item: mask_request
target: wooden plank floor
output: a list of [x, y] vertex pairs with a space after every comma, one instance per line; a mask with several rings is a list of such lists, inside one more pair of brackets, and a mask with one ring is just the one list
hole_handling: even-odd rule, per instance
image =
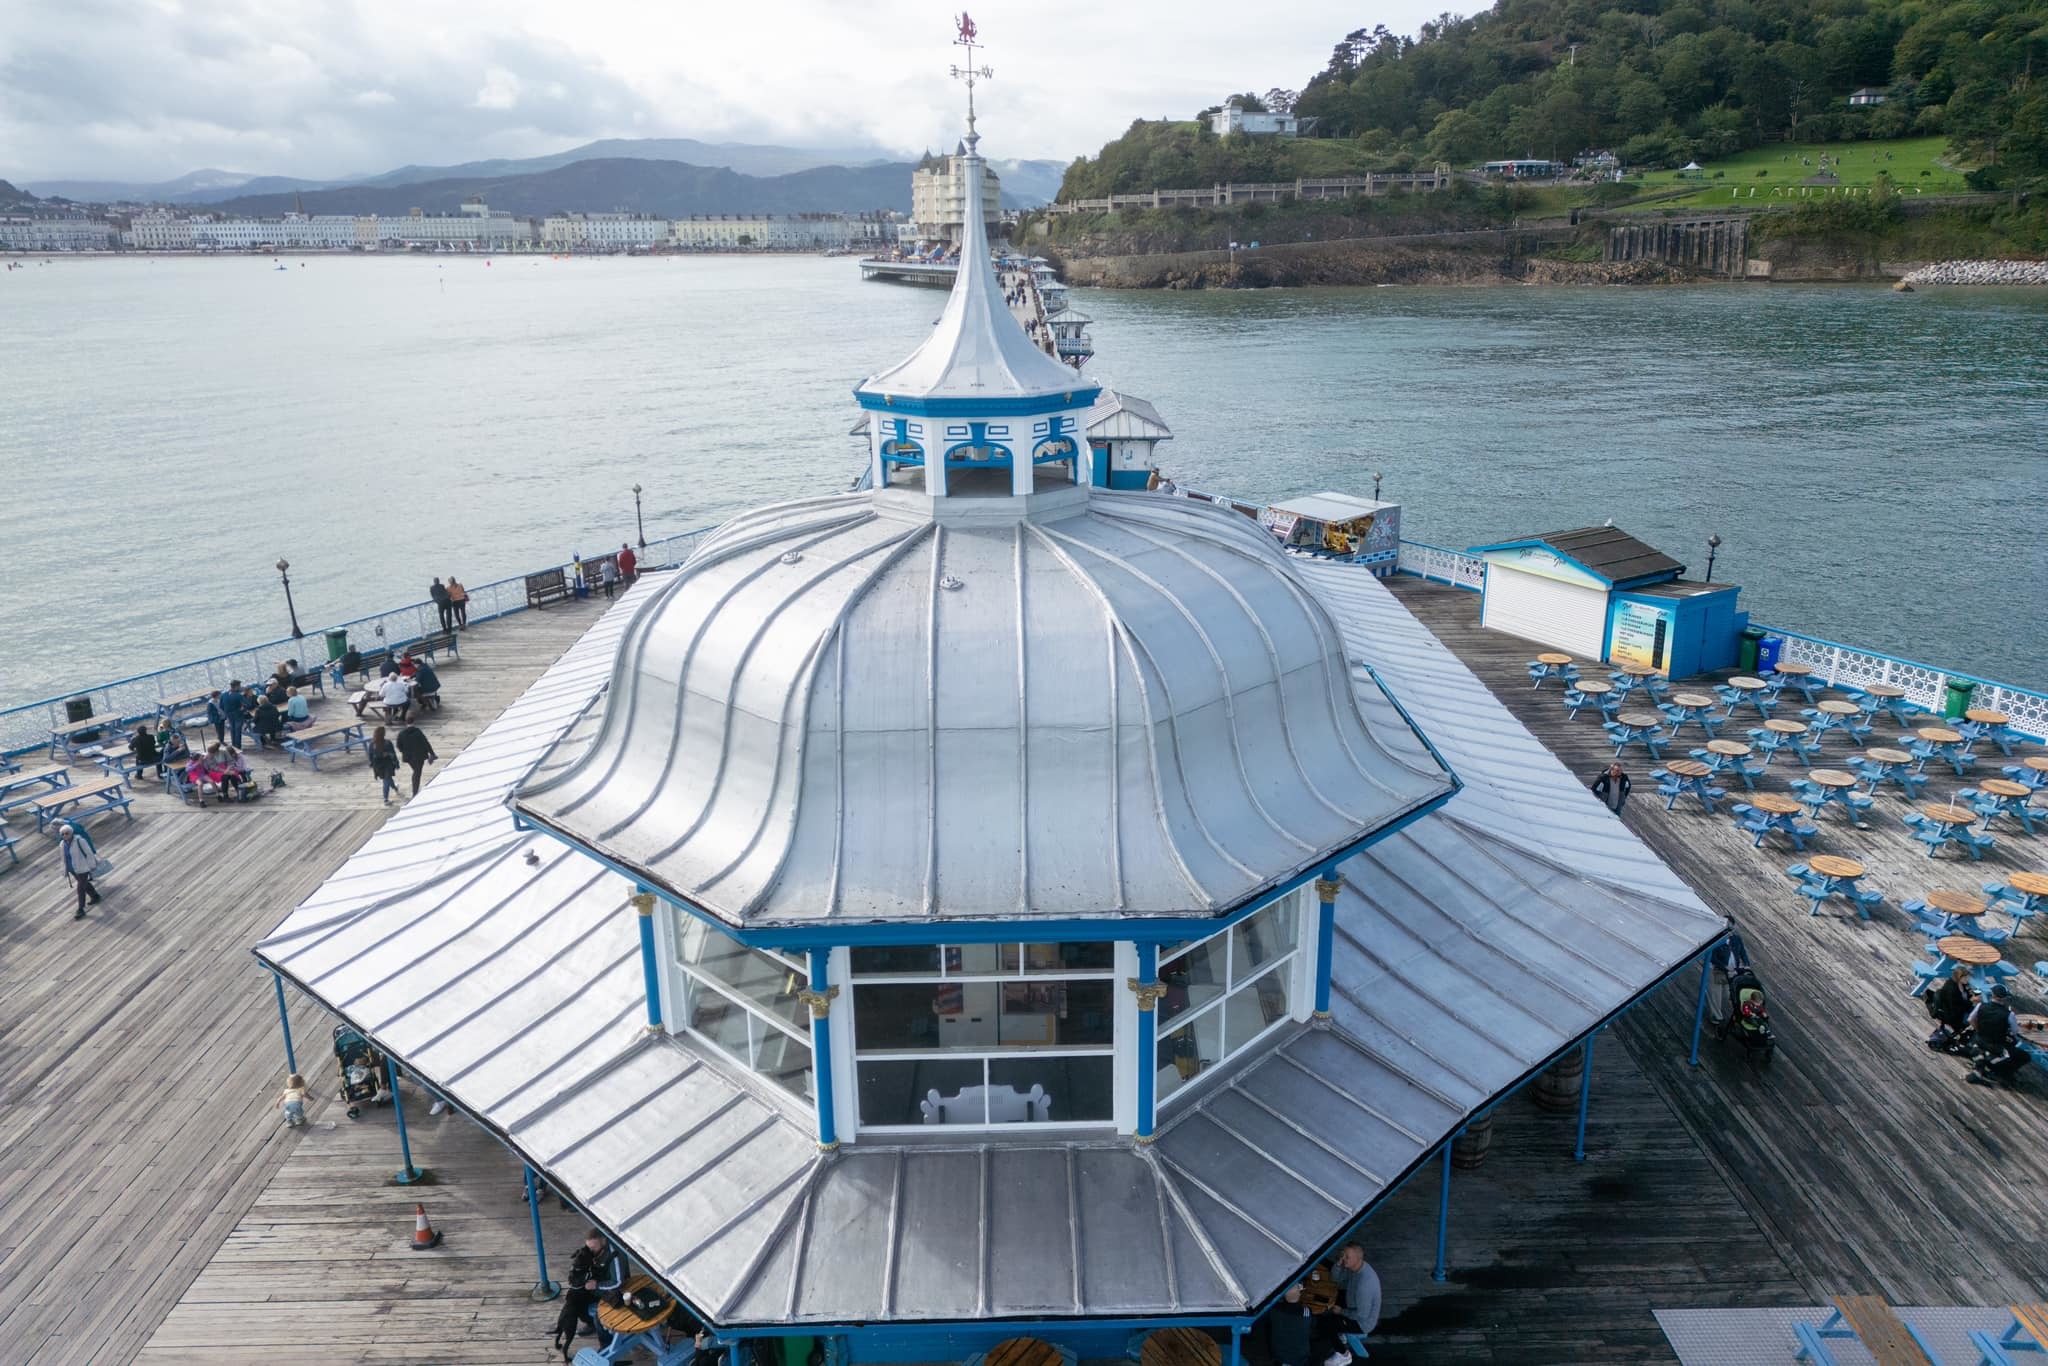
[[[133, 1358], [300, 1141], [276, 1125], [284, 1060], [271, 984], [247, 950], [379, 827], [387, 814], [361, 755], [347, 756], [319, 774], [284, 763], [288, 786], [250, 807], [187, 809], [146, 783], [134, 803], [135, 821], [98, 815], [88, 827], [117, 868], [88, 920], [76, 923], [54, 843], [33, 835], [33, 817], [13, 821], [24, 863], [0, 872], [0, 1360], [11, 1362], [122, 1362]], [[593, 622], [601, 603], [564, 605], [477, 625], [464, 636], [462, 660], [442, 667], [446, 706], [423, 722], [445, 763]], [[325, 1025], [312, 1007], [298, 1002], [293, 1016], [301, 1066], [310, 1074], [332, 1069]], [[333, 697], [315, 715], [339, 715], [344, 703]]]
[[[1864, 923], [1838, 909], [1811, 916], [1781, 870], [1797, 856], [1774, 841], [1754, 850], [1726, 815], [1709, 817], [1694, 803], [1665, 812], [1639, 756], [1626, 761], [1638, 784], [1624, 818], [1708, 903], [1734, 917], [1766, 982], [1780, 1045], [1773, 1063], [1759, 1071], [1709, 1040], [1701, 1069], [1685, 1066], [1697, 982], [1674, 982], [1626, 1018], [1617, 1035], [1817, 1303], [1835, 1293], [1882, 1293], [1895, 1303], [2001, 1305], [2048, 1287], [2048, 1085], [2035, 1067], [2013, 1091], [1966, 1086], [1963, 1065], [1922, 1046], [1929, 1022], [1920, 1003], [1905, 994], [1925, 944], [1897, 903], [1943, 887], [1972, 891], [2005, 872], [2048, 867], [2048, 839], [2005, 830], [1981, 865], [1953, 852], [1931, 860], [1898, 821], [1903, 798], [1882, 795], [1866, 830], [1855, 830], [1834, 810], [1820, 820], [1824, 838], [1813, 849], [1859, 859], [1888, 900]], [[1402, 576], [1394, 590], [1572, 770], [1590, 779], [1612, 755], [1591, 715], [1567, 721], [1555, 686], [1532, 691], [1523, 668], [1537, 647], [1478, 626], [1478, 595]], [[2048, 956], [2048, 935], [2037, 918], [2006, 952], [2024, 967]], [[2041, 1009], [2040, 981], [2029, 970], [2014, 985], [2022, 1009]], [[1942, 768], [1927, 789], [1937, 799], [1966, 784]], [[1799, 770], [1779, 761], [1760, 790], [1780, 790]], [[1852, 742], [1830, 737], [1827, 752], [1847, 755]]]

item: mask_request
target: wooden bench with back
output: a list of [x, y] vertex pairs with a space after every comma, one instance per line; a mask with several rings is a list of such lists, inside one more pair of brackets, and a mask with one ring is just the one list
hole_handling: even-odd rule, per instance
[[555, 568], [528, 575], [524, 578], [528, 606], [538, 609], [550, 602], [571, 600], [575, 594], [573, 588], [568, 582], [562, 569]]

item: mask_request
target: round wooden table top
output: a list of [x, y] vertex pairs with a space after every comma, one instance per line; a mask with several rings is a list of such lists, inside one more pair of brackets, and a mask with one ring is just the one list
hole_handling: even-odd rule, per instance
[[1937, 947], [1941, 953], [1957, 962], [1974, 966], [1987, 966], [2000, 962], [2003, 957], [1996, 947], [1974, 938], [1966, 936], [1948, 936], [1937, 941]]
[[2006, 778], [1991, 778], [1981, 780], [1978, 785], [1981, 790], [1997, 796], [2009, 798], [2022, 798], [2031, 796], [2034, 790], [2026, 785]]
[[2005, 879], [2008, 885], [2024, 893], [2035, 896], [2048, 896], [2048, 874], [2029, 871], [2010, 873]]
[[1756, 809], [1775, 815], [1791, 815], [1802, 811], [1802, 804], [1794, 799], [1775, 793], [1762, 793], [1751, 797], [1751, 805]]
[[1764, 728], [1775, 733], [1790, 735], [1804, 734], [1809, 728], [1805, 723], [1783, 718], [1772, 718], [1764, 722]]
[[1946, 889], [1937, 889], [1926, 894], [1923, 899], [1926, 904], [1949, 915], [1960, 917], [1974, 917], [1982, 915], [1986, 909], [1985, 899], [1981, 895]]
[[1762, 690], [1769, 687], [1764, 681], [1758, 678], [1747, 676], [1735, 676], [1727, 680], [1727, 685], [1739, 691], [1753, 691]]
[[1843, 770], [1822, 769], [1810, 771], [1807, 775], [1808, 780], [1821, 787], [1833, 789], [1844, 789], [1855, 786], [1859, 780], [1852, 774]]
[[1627, 676], [1635, 678], [1643, 678], [1657, 675], [1659, 671], [1653, 667], [1637, 663], [1628, 663], [1620, 666], [1619, 671]]
[[1906, 696], [1906, 691], [1902, 688], [1894, 685], [1880, 684], [1870, 684], [1863, 690], [1870, 696], [1882, 699], [1898, 699]]
[[1865, 750], [1865, 757], [1882, 763], [1891, 764], [1911, 763], [1914, 757], [1907, 752], [1886, 747], [1878, 747]]
[[1696, 778], [1708, 776], [1712, 771], [1706, 764], [1688, 758], [1668, 761], [1665, 765], [1666, 770], [1681, 777]]
[[[625, 1306], [600, 1302], [597, 1308], [599, 1322], [609, 1331], [616, 1333], [634, 1333], [647, 1331], [666, 1321], [675, 1311], [678, 1302], [672, 1297], [664, 1296], [664, 1307], [651, 1316]], [[636, 1294], [655, 1287], [651, 1276], [641, 1275], [629, 1279], [621, 1288], [623, 1294]]]
[[1577, 690], [1583, 694], [1592, 695], [1606, 694], [1612, 690], [1613, 686], [1610, 682], [1604, 680], [1582, 679], [1575, 686]]
[[1624, 725], [1636, 728], [1653, 728], [1662, 725], [1665, 718], [1659, 714], [1639, 711], [1620, 713], [1616, 719]]
[[1673, 693], [1670, 700], [1674, 705], [1690, 708], [1701, 708], [1712, 707], [1715, 703], [1715, 699], [1709, 696], [1691, 692]]
[[1965, 719], [1977, 724], [1990, 725], [2004, 725], [2011, 719], [2006, 713], [1990, 709], [1967, 709], [1964, 714]]
[[1949, 804], [1933, 803], [1924, 803], [1918, 808], [1923, 815], [1944, 825], [1960, 825], [1967, 824], [1977, 819], [1977, 814], [1968, 808]]
[[1930, 726], [1917, 729], [1915, 733], [1921, 738], [1933, 743], [1944, 744], [1959, 742], [1964, 738], [1960, 733], [1943, 727]]
[[2035, 771], [2048, 772], [2048, 756], [2029, 756], [2021, 760], [2022, 766]]
[[1795, 676], [1803, 676], [1812, 673], [1812, 668], [1806, 665], [1788, 662], [1780, 662], [1774, 666], [1774, 672], [1782, 675]]
[[1541, 653], [1536, 658], [1539, 663], [1552, 667], [1567, 665], [1572, 662], [1572, 657], [1566, 654], [1554, 653]]
[[[984, 1359], [988, 1366], [1059, 1366], [1063, 1359], [1058, 1348], [1043, 1340], [1025, 1337], [1006, 1340], [990, 1350]], [[1149, 1338], [1141, 1349], [1151, 1361], [1175, 1359], [1173, 1353], [1165, 1348], [1154, 1349]], [[1220, 1349], [1209, 1339], [1213, 1354], [1207, 1360], [1220, 1361]]]
[[1815, 709], [1826, 714], [1847, 716], [1860, 714], [1860, 708], [1854, 703], [1837, 699], [1829, 699], [1819, 702]]
[[1812, 869], [1832, 878], [1861, 878], [1867, 871], [1863, 865], [1855, 860], [1838, 856], [1824, 855], [1813, 855], [1808, 861]]
[[1712, 753], [1728, 757], [1743, 757], [1751, 752], [1752, 746], [1743, 742], [1717, 738], [1709, 741], [1705, 748]]

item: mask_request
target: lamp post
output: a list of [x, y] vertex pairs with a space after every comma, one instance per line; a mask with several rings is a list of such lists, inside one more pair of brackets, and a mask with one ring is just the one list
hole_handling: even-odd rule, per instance
[[1718, 534], [1710, 534], [1707, 540], [1708, 555], [1704, 582], [1711, 583], [1716, 554], [1722, 541]]
[[1375, 502], [1380, 501], [1381, 486], [1383, 478], [1383, 472], [1377, 470], [1373, 472], [1374, 488], [1373, 498]]
[[303, 638], [304, 634], [296, 618], [295, 609], [291, 594], [288, 573], [289, 565], [287, 560], [280, 558], [276, 565], [282, 581], [291, 622], [291, 633], [294, 640]]
[[636, 526], [638, 537], [638, 546], [640, 550], [644, 551], [647, 545], [644, 534], [644, 523], [642, 519], [642, 510], [641, 497], [643, 490], [641, 485], [637, 482], [631, 487], [635, 498]]

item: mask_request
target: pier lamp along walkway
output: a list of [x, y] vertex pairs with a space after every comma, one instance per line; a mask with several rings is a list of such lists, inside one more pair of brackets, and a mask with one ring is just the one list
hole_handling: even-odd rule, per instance
[[963, 260], [942, 319], [911, 357], [856, 387], [869, 422], [870, 489], [775, 504], [734, 518], [667, 584], [644, 583], [257, 950], [264, 961], [363, 1030], [399, 1065], [504, 1141], [726, 1340], [823, 1334], [856, 1361], [956, 1359], [1026, 1332], [1084, 1356], [1111, 1356], [1162, 1323], [1228, 1330], [1231, 1350], [1273, 1299], [1477, 1117], [1561, 1059], [1583, 1059], [1593, 1030], [1715, 943], [1726, 930], [1364, 571], [1293, 564], [1248, 520], [1200, 502], [1096, 487], [1072, 440], [1099, 387], [1034, 346], [1002, 303], [984, 238], [978, 139], [969, 116]]

